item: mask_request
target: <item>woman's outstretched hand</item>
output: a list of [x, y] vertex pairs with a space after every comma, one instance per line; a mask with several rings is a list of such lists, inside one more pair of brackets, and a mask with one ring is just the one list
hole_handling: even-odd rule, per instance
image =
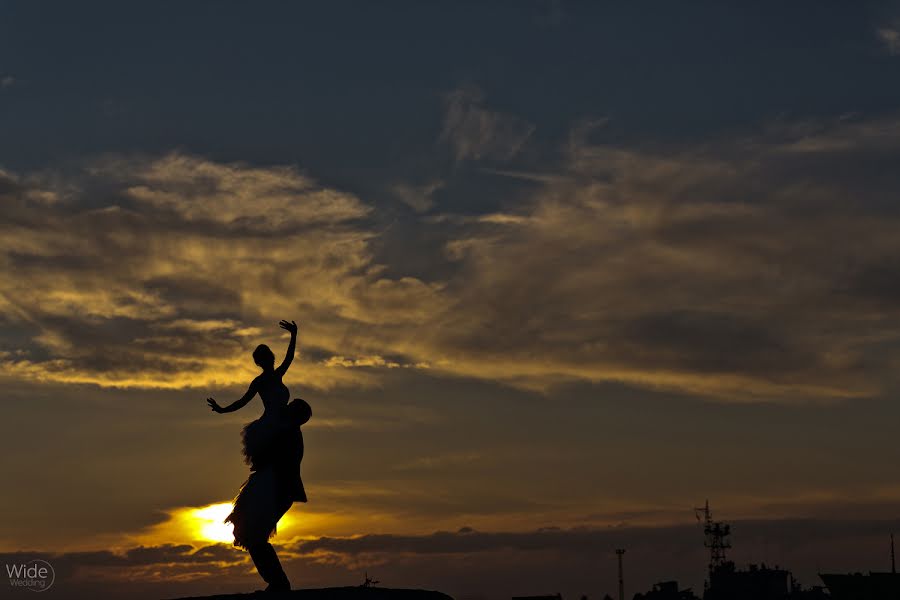
[[223, 411], [221, 406], [219, 406], [217, 402], [212, 398], [207, 398], [207, 402], [210, 407], [214, 412], [218, 413], [222, 413]]
[[281, 320], [279, 324], [280, 327], [288, 331], [293, 335], [297, 335], [298, 328], [297, 324], [293, 321], [289, 322], [285, 320]]

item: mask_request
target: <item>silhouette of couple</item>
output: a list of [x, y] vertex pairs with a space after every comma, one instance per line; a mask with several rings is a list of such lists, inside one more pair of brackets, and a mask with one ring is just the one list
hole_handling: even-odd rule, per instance
[[253, 360], [263, 371], [253, 380], [244, 396], [228, 406], [222, 407], [211, 397], [206, 400], [213, 412], [222, 413], [233, 412], [243, 407], [258, 393], [264, 404], [263, 416], [245, 426], [242, 431], [243, 454], [251, 472], [234, 501], [232, 513], [224, 520], [233, 524], [234, 545], [245, 548], [249, 553], [260, 575], [268, 585], [266, 591], [278, 592], [290, 590], [290, 583], [269, 540], [276, 531], [277, 523], [295, 501], [306, 502], [307, 498], [301, 479], [300, 468], [304, 448], [300, 426], [311, 418], [311, 407], [302, 398], [289, 401], [290, 393], [282, 380], [294, 357], [298, 328], [296, 323], [282, 320], [278, 325], [292, 334], [284, 361], [275, 368], [275, 356], [267, 345], [259, 345], [253, 352]]

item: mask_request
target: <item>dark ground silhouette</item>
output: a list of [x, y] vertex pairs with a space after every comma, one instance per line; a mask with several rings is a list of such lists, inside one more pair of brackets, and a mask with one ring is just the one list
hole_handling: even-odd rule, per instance
[[251, 598], [282, 598], [294, 600], [453, 600], [451, 596], [436, 591], [409, 589], [397, 589], [357, 586], [351, 587], [342, 587], [311, 589], [271, 593], [228, 594], [212, 596], [181, 598], [175, 600], [247, 600]]

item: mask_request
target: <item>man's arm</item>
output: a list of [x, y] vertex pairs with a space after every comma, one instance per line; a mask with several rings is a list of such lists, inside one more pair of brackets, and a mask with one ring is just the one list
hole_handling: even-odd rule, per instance
[[284, 359], [280, 366], [275, 370], [282, 376], [285, 374], [292, 362], [294, 357], [296, 346], [296, 342], [298, 327], [294, 321], [288, 322], [283, 320], [279, 323], [280, 327], [290, 332], [291, 336], [287, 351]]
[[224, 413], [233, 412], [242, 408], [257, 394], [257, 381], [255, 378], [251, 383], [243, 397], [231, 404], [225, 407], [220, 407], [213, 398], [208, 398], [207, 401], [213, 411], [219, 413]]

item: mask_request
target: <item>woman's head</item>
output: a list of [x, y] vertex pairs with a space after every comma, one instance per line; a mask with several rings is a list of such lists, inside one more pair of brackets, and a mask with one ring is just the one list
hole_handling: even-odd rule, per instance
[[252, 354], [255, 364], [264, 369], [270, 369], [274, 368], [275, 357], [270, 348], [264, 344], [260, 344], [253, 352]]

